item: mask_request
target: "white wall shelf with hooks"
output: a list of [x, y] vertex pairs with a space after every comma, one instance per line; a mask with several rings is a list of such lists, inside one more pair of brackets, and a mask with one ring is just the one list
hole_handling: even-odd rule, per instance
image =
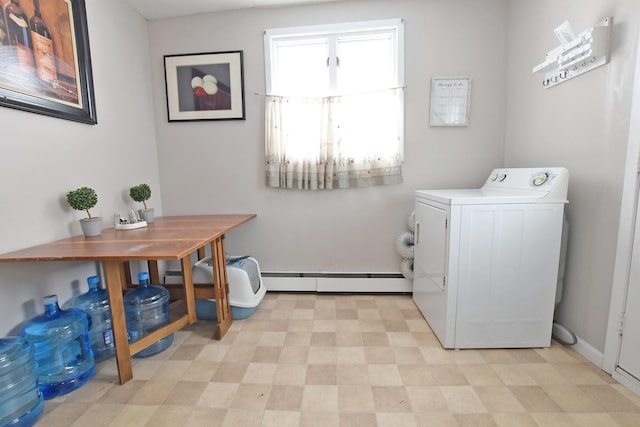
[[612, 24], [612, 16], [602, 20], [592, 27], [575, 36], [567, 20], [553, 31], [562, 44], [547, 53], [545, 61], [533, 68], [533, 73], [545, 73], [542, 83], [545, 88], [550, 88], [608, 63], [610, 58], [610, 50], [609, 43]]

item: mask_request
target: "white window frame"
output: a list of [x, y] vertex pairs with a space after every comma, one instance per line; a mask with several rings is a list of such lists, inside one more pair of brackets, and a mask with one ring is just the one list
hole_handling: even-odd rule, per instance
[[[388, 19], [384, 20], [366, 21], [347, 23], [269, 29], [264, 31], [265, 73], [265, 85], [267, 94], [274, 95], [272, 84], [273, 67], [272, 56], [277, 44], [285, 41], [290, 42], [296, 39], [307, 39], [315, 36], [334, 39], [330, 44], [329, 58], [336, 58], [335, 41], [340, 36], [360, 33], [364, 34], [374, 32], [386, 32], [392, 37], [396, 57], [394, 62], [396, 75], [397, 87], [404, 87], [404, 19]], [[332, 67], [330, 72], [336, 68]], [[332, 77], [335, 82], [335, 76]]]

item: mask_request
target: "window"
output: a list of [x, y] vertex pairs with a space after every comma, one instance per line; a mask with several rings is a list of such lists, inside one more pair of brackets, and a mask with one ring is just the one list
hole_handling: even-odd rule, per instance
[[400, 183], [402, 179], [401, 169], [403, 138], [403, 26], [401, 19], [359, 23], [266, 30], [265, 35], [266, 105], [265, 160], [267, 185], [273, 187], [307, 189], [329, 189]]

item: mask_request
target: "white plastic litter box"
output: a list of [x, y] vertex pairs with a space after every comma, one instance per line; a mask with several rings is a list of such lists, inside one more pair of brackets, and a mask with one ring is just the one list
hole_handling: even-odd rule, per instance
[[[238, 320], [245, 319], [252, 315], [266, 293], [266, 289], [262, 283], [259, 263], [252, 257], [247, 256], [243, 257], [228, 257], [226, 262], [227, 266], [227, 275], [229, 286], [229, 298], [233, 319]], [[206, 257], [195, 263], [193, 267], [193, 283], [214, 283], [211, 257]], [[216, 299], [196, 299], [197, 318], [209, 320], [217, 320]]]

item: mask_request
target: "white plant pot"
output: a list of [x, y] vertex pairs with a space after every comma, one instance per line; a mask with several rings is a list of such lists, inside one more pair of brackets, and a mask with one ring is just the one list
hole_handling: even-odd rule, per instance
[[141, 219], [147, 222], [147, 224], [153, 223], [154, 219], [154, 208], [149, 208], [147, 209], [141, 209], [138, 211]]
[[99, 217], [95, 217], [93, 218], [87, 218], [79, 220], [81, 227], [85, 237], [90, 237], [102, 235], [101, 234], [103, 227], [102, 219]]

